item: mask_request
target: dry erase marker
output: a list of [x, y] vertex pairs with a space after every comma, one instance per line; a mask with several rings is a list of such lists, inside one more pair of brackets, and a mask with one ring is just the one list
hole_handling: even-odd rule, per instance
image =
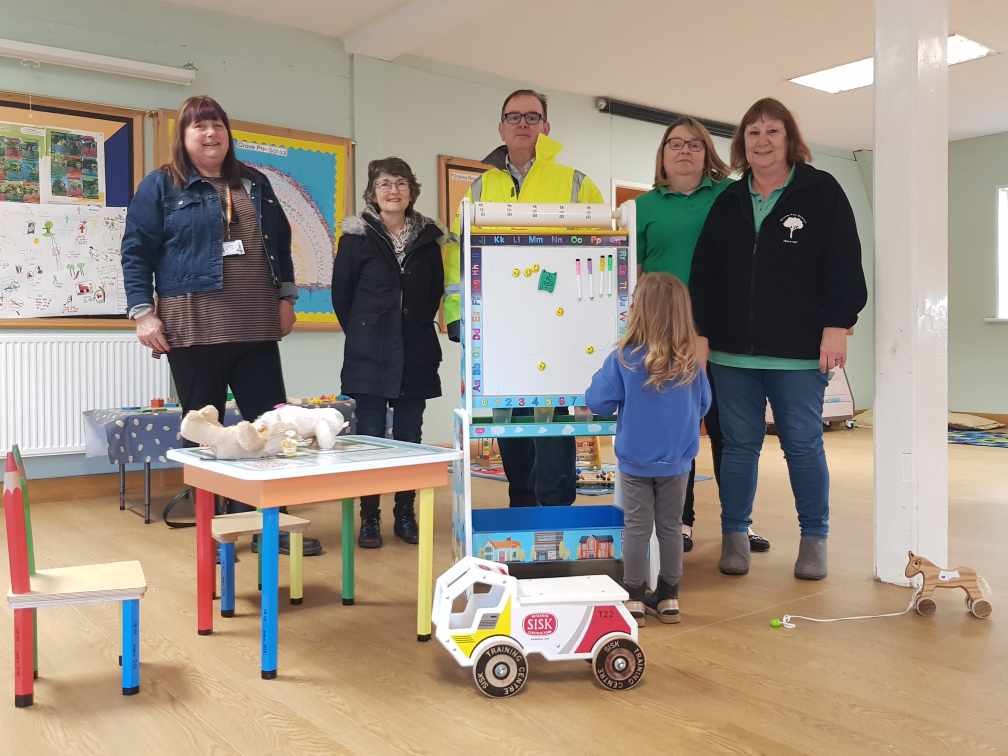
[[581, 269], [581, 262], [580, 258], [576, 258], [575, 262], [576, 266], [577, 289], [578, 293], [578, 300], [580, 301], [582, 298], [582, 292]]
[[610, 253], [608, 256], [608, 267], [609, 277], [608, 294], [611, 296], [613, 292], [614, 284], [614, 278], [615, 274], [613, 262], [613, 257]]
[[599, 265], [600, 281], [599, 294], [601, 299], [605, 295], [607, 275], [606, 260], [605, 255], [599, 255]]
[[590, 256], [587, 260], [587, 267], [588, 281], [589, 295], [590, 299], [594, 299], [593, 272], [592, 259]]

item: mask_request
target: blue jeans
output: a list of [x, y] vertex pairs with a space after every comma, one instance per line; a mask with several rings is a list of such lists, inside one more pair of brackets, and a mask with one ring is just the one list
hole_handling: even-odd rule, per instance
[[758, 462], [765, 434], [765, 405], [768, 398], [773, 410], [775, 425], [786, 460], [802, 536], [826, 537], [828, 530], [828, 513], [829, 475], [822, 439], [822, 417], [824, 394], [829, 376], [816, 370], [770, 370], [735, 368], [712, 364], [711, 368], [717, 387], [721, 427], [724, 437], [720, 474], [720, 491], [723, 532], [745, 532], [749, 526], [757, 484]]

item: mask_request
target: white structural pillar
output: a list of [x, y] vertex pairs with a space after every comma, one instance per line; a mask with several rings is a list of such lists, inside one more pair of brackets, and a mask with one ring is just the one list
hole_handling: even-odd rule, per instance
[[875, 577], [885, 582], [908, 584], [904, 574], [909, 549], [943, 566], [948, 563], [947, 337], [948, 333], [948, 73], [947, 68], [948, 0], [875, 0], [875, 147], [874, 158], [876, 391], [874, 405], [875, 481]]

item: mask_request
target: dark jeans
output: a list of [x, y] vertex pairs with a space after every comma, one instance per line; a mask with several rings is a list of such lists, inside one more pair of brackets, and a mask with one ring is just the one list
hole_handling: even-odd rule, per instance
[[[287, 402], [278, 344], [274, 341], [261, 342], [241, 342], [172, 348], [167, 354], [183, 415], [191, 410], [210, 405], [215, 406], [223, 423], [228, 388], [229, 385], [243, 419], [251, 422], [275, 406]], [[254, 507], [238, 502], [230, 502], [229, 511], [253, 511]], [[197, 445], [186, 440], [184, 446]]]
[[765, 436], [765, 408], [768, 398], [773, 410], [775, 425], [786, 460], [802, 536], [825, 537], [828, 532], [828, 516], [829, 474], [824, 450], [822, 417], [824, 393], [829, 377], [817, 370], [770, 370], [735, 368], [713, 364], [712, 369], [717, 381], [724, 441], [721, 472], [722, 532], [745, 532], [749, 525], [756, 489], [759, 457]]
[[[546, 505], [571, 505], [576, 497], [576, 458], [575, 441], [573, 437], [550, 437], [538, 439], [499, 439], [498, 443], [505, 473], [509, 482], [509, 498], [511, 507]], [[512, 410], [512, 416], [533, 416], [533, 408], [519, 408]], [[569, 415], [567, 408], [554, 408], [554, 417]]]
[[[723, 441], [717, 402], [717, 395], [711, 370], [708, 363], [707, 372], [711, 390], [711, 405], [704, 419], [711, 447], [714, 476], [720, 488], [720, 472]], [[696, 469], [695, 459], [691, 465], [686, 491], [682, 520], [683, 525], [692, 527], [695, 521], [694, 500], [694, 488]]]
[[[387, 409], [390, 405], [393, 409], [393, 439], [420, 444], [423, 416], [427, 400], [421, 398], [403, 397], [392, 399], [370, 394], [352, 394], [356, 404], [357, 434], [384, 438], [386, 434], [386, 423]], [[360, 497], [361, 517], [378, 515], [380, 497], [376, 495]], [[415, 490], [395, 492], [395, 508], [400, 511], [404, 509], [412, 510], [415, 499]]]

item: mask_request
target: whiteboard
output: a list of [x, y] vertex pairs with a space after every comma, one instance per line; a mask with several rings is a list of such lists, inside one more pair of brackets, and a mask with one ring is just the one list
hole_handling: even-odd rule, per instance
[[126, 310], [120, 248], [125, 226], [126, 208], [40, 204], [0, 203], [0, 318], [21, 318], [76, 315], [123, 314]]
[[[472, 260], [477, 263], [478, 278], [471, 282], [478, 304], [472, 308], [471, 338], [473, 346], [482, 345], [474, 362], [473, 396], [516, 397], [578, 396], [584, 393], [593, 375], [615, 345], [627, 304], [627, 239], [621, 236], [562, 236], [506, 235], [478, 237], [472, 240]], [[557, 274], [553, 291], [544, 290], [539, 281], [544, 272]], [[527, 240], [543, 240], [542, 244], [528, 245]], [[584, 244], [570, 243], [570, 239], [582, 239]], [[563, 240], [564, 244], [548, 244], [552, 240]]]

